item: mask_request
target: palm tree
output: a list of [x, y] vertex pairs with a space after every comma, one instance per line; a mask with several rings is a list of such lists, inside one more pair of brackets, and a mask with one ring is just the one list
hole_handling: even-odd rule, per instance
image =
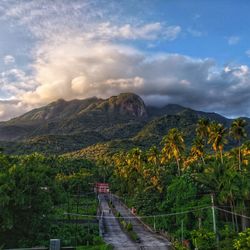
[[250, 161], [250, 141], [247, 141], [242, 145], [241, 149], [242, 163], [245, 163], [243, 164], [248, 165]]
[[164, 137], [162, 141], [163, 145], [162, 152], [162, 158], [163, 162], [166, 158], [171, 159], [173, 156], [175, 159], [177, 164], [179, 177], [181, 172], [180, 168], [180, 164], [181, 156], [183, 153], [185, 149], [185, 145], [183, 135], [183, 133], [176, 128], [174, 128], [169, 130], [168, 134]]
[[238, 141], [238, 148], [239, 146], [238, 152], [239, 170], [241, 170], [241, 140], [246, 137], [247, 137], [246, 130], [245, 132], [245, 128], [247, 124], [247, 123], [244, 119], [240, 118], [234, 120], [231, 125], [230, 132], [230, 133], [234, 139]]
[[198, 136], [194, 138], [191, 149], [191, 155], [195, 156], [199, 158], [201, 158], [202, 161], [205, 166], [204, 153], [204, 140], [200, 137]]
[[137, 148], [133, 148], [129, 153], [127, 156], [127, 159], [128, 165], [132, 166], [132, 168], [136, 169], [137, 172], [140, 172], [141, 170], [143, 157], [143, 153], [141, 149]]
[[212, 148], [215, 152], [216, 157], [217, 159], [217, 154], [218, 150], [220, 153], [221, 161], [223, 164], [223, 152], [224, 146], [227, 142], [227, 139], [225, 138], [227, 134], [227, 130], [222, 124], [214, 122], [212, 122], [209, 127], [208, 132], [209, 130], [209, 138], [208, 143], [211, 144], [212, 144]]
[[149, 150], [147, 154], [148, 162], [149, 162], [155, 165], [155, 166], [159, 165], [159, 152], [156, 146], [152, 146]]
[[196, 132], [197, 136], [204, 140], [204, 143], [207, 144], [207, 142], [209, 135], [209, 127], [210, 123], [209, 119], [205, 118], [200, 118], [202, 119], [199, 119], [197, 123]]

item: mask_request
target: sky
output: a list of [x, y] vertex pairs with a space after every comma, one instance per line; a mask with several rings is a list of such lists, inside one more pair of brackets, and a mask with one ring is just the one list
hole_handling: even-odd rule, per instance
[[133, 92], [141, 96], [147, 105], [162, 106], [169, 103], [175, 103], [198, 110], [216, 112], [231, 118], [242, 116], [250, 117], [250, 29], [249, 0], [139, 0], [20, 0], [0, 0], [0, 120], [8, 120], [32, 109], [62, 98], [66, 100], [87, 98], [95, 96], [104, 98], [124, 92]]

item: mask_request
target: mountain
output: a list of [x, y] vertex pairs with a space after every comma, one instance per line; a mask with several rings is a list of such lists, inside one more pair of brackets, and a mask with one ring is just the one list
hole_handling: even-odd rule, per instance
[[60, 99], [45, 106], [28, 112], [21, 116], [10, 120], [6, 122], [0, 122], [0, 145], [7, 153], [26, 153], [37, 151], [52, 153], [64, 153], [73, 151], [82, 150], [81, 152], [93, 152], [102, 148], [111, 148], [115, 152], [119, 147], [130, 148], [134, 146], [147, 147], [155, 143], [159, 143], [163, 136], [167, 133], [170, 128], [175, 127], [181, 128], [185, 133], [187, 142], [190, 143], [194, 135], [195, 126], [199, 118], [206, 117], [224, 124], [226, 126], [230, 126], [231, 120], [215, 113], [209, 113], [197, 111], [174, 104], [169, 104], [163, 107], [158, 108], [145, 105], [143, 101], [139, 96], [132, 93], [123, 93], [117, 96], [113, 96], [107, 99], [100, 99], [95, 97], [82, 100], [75, 100], [67, 101]]

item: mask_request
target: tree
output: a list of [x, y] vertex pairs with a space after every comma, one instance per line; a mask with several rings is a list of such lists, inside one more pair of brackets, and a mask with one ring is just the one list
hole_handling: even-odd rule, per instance
[[148, 162], [149, 162], [155, 165], [155, 166], [159, 165], [159, 152], [156, 146], [152, 146], [149, 150], [147, 154], [147, 156]]
[[241, 140], [246, 137], [247, 137], [247, 132], [246, 134], [245, 128], [247, 124], [247, 123], [244, 119], [240, 118], [234, 120], [231, 125], [230, 132], [230, 133], [234, 139], [238, 141], [238, 156], [239, 166], [239, 170], [241, 170]]
[[209, 119], [205, 118], [200, 118], [202, 119], [199, 119], [197, 123], [196, 132], [197, 136], [203, 140], [205, 145], [206, 143], [207, 145], [207, 141], [209, 136], [209, 127], [210, 123]]
[[201, 159], [204, 165], [205, 165], [204, 154], [205, 154], [204, 149], [204, 142], [202, 138], [200, 137], [195, 137], [195, 139], [193, 141], [191, 149], [191, 154], [192, 156], [196, 156]]
[[227, 134], [227, 130], [222, 124], [214, 122], [212, 122], [209, 127], [209, 138], [208, 143], [212, 145], [212, 147], [215, 152], [216, 157], [217, 159], [217, 153], [219, 149], [221, 160], [222, 164], [223, 162], [223, 152], [224, 146], [227, 142], [226, 136]]
[[12, 158], [5, 167], [0, 169], [0, 245], [5, 243], [6, 247], [27, 246], [27, 244], [34, 245], [39, 244], [42, 237], [46, 237], [48, 235], [52, 218], [54, 205], [56, 205], [62, 197], [62, 190], [55, 179], [55, 176], [53, 168], [47, 165], [45, 157], [38, 154], [33, 154], [28, 156]]
[[176, 163], [178, 168], [178, 173], [180, 177], [181, 173], [180, 164], [181, 157], [185, 149], [185, 145], [183, 135], [183, 133], [176, 128], [172, 128], [174, 129], [170, 129], [167, 135], [163, 138], [162, 142], [163, 146], [162, 151], [162, 159], [163, 163], [168, 157], [168, 159], [175, 158]]
[[250, 240], [249, 242], [250, 234], [250, 229], [249, 227], [246, 231], [239, 233], [237, 239], [234, 240], [234, 248], [237, 250], [248, 250], [250, 247]]

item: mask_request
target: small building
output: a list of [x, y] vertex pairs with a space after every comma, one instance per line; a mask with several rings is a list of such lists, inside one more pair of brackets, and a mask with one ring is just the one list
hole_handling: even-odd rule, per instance
[[109, 193], [110, 189], [109, 188], [109, 184], [107, 183], [96, 183], [95, 186], [95, 192], [98, 193]]

